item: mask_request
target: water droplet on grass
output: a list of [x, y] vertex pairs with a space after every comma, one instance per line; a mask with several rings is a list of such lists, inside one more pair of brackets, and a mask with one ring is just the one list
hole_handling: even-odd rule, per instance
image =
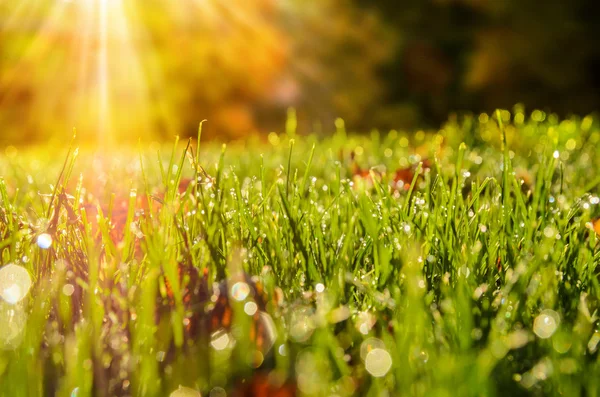
[[238, 301], [242, 301], [246, 299], [250, 293], [250, 288], [248, 284], [244, 282], [237, 282], [232, 286], [231, 291], [231, 295], [234, 299]]
[[544, 339], [551, 337], [557, 329], [560, 323], [560, 319], [559, 314], [552, 310], [543, 310], [534, 320], [533, 330], [536, 335], [541, 338]]
[[65, 284], [62, 289], [63, 294], [67, 296], [69, 296], [73, 295], [75, 287], [71, 284]]
[[38, 235], [37, 242], [37, 244], [40, 248], [45, 249], [49, 249], [52, 244], [52, 238], [49, 234], [45, 233]]
[[213, 348], [218, 351], [223, 350], [228, 347], [230, 343], [232, 340], [230, 336], [225, 330], [221, 329], [213, 333], [211, 337], [211, 341], [210, 343]]
[[391, 356], [388, 351], [382, 348], [375, 348], [369, 352], [366, 356], [365, 361], [365, 368], [372, 376], [377, 377], [382, 377], [386, 375], [391, 368], [392, 364], [392, 360]]
[[286, 345], [283, 344], [279, 346], [278, 351], [281, 356], [287, 356], [287, 349]]
[[357, 330], [363, 335], [367, 335], [375, 324], [376, 320], [374, 316], [367, 312], [360, 312], [357, 319], [356, 326]]
[[12, 264], [8, 264], [0, 269], [0, 297], [10, 304], [15, 304], [22, 300], [28, 293], [31, 286], [31, 279], [27, 270], [23, 267]]
[[300, 342], [304, 342], [309, 339], [313, 332], [315, 328], [313, 320], [313, 310], [308, 307], [304, 307], [296, 310], [292, 313], [290, 323], [290, 336], [296, 341]]
[[381, 349], [385, 349], [385, 345], [384, 342], [379, 339], [375, 338], [368, 338], [361, 344], [360, 349], [360, 356], [363, 361], [366, 360], [367, 355], [372, 351], [377, 348]]
[[247, 315], [252, 316], [257, 312], [258, 308], [257, 304], [255, 302], [251, 301], [249, 302], [247, 302], [244, 306], [244, 311]]

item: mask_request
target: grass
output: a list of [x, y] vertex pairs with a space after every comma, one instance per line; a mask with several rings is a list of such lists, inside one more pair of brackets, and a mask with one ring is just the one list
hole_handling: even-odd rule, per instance
[[122, 149], [111, 153], [61, 148], [65, 160], [56, 161], [57, 149], [8, 150], [0, 160], [0, 245], [2, 288], [0, 302], [0, 396], [87, 395], [177, 396], [264, 395], [396, 395], [427, 396], [600, 395], [598, 316], [600, 247], [594, 221], [599, 214], [600, 123], [591, 117], [562, 120], [537, 110], [528, 116], [518, 109], [473, 117], [451, 118], [440, 131], [354, 135], [341, 128], [329, 138], [270, 134], [269, 141], [226, 146], [175, 143], [172, 149]]

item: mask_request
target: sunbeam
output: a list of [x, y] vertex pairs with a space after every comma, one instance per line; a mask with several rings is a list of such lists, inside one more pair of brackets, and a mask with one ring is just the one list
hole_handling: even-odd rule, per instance
[[[37, 2], [26, 2], [14, 7], [2, 27], [3, 31], [11, 33], [23, 41], [24, 45], [15, 55], [10, 68], [0, 75], [0, 83], [3, 89], [0, 104], [19, 100], [19, 95], [31, 97], [31, 103], [19, 117], [25, 122], [23, 127], [33, 130], [70, 129], [74, 127], [83, 135], [99, 145], [110, 145], [120, 141], [118, 132], [131, 131], [134, 127], [138, 135], [151, 134], [150, 107], [145, 75], [134, 43], [130, 35], [130, 27], [123, 3], [119, 0], [87, 0], [83, 1], [56, 1], [48, 10], [42, 10]], [[44, 72], [49, 77], [41, 79], [42, 85], [35, 87], [35, 92], [22, 91], [26, 85], [23, 79], [29, 78], [32, 70], [39, 62], [46, 65]]]
[[[369, 75], [372, 66], [358, 54], [344, 70], [345, 76], [333, 72], [326, 66], [338, 60], [331, 51], [337, 43], [353, 48], [376, 47], [351, 37], [348, 45], [344, 29], [357, 25], [350, 16], [341, 13], [335, 29], [326, 40], [313, 40], [324, 31], [317, 23], [321, 11], [331, 12], [331, 5], [307, 6], [301, 19], [294, 18], [301, 8], [294, 1], [256, 0], [233, 0], [226, 2], [211, 0], [149, 0], [142, 3], [117, 0], [50, 0], [11, 2], [0, 0], [0, 33], [4, 47], [0, 52], [0, 118], [7, 136], [24, 141], [62, 139], [76, 129], [80, 138], [86, 142], [108, 147], [127, 141], [156, 140], [177, 135], [193, 135], [200, 120], [209, 119], [204, 136], [222, 136], [235, 139], [275, 126], [285, 117], [288, 107], [301, 106], [333, 121], [331, 105], [350, 108], [348, 98], [338, 92], [348, 78], [362, 78], [360, 87], [350, 91], [358, 102], [363, 96], [368, 101], [378, 89]], [[359, 61], [370, 65], [364, 68], [354, 65]], [[367, 54], [366, 60], [382, 57]]]

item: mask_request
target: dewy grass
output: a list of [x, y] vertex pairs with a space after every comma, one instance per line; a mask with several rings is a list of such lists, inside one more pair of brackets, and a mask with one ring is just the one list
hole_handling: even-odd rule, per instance
[[[600, 123], [591, 117], [560, 120], [537, 110], [529, 120], [521, 113], [501, 112], [451, 120], [439, 131], [358, 136], [340, 129], [330, 138], [287, 136], [245, 146], [175, 145], [166, 157], [148, 149], [96, 152], [58, 148], [18, 151], [10, 147], [0, 161], [0, 396], [102, 396], [295, 395], [409, 395], [413, 396], [600, 395], [598, 314], [599, 214]], [[57, 162], [54, 155], [61, 150], [67, 157]]]

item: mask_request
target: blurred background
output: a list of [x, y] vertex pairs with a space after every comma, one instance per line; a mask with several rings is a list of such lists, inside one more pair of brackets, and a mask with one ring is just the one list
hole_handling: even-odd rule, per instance
[[299, 133], [333, 131], [335, 118], [341, 117], [352, 131], [437, 127], [453, 111], [482, 112], [523, 103], [528, 109], [541, 108], [563, 115], [588, 113], [600, 109], [600, 26], [594, 0], [302, 0], [0, 0], [0, 145], [67, 140], [76, 126], [79, 138], [94, 143], [118, 143], [128, 141], [170, 139], [175, 135], [195, 136], [199, 121], [207, 119], [203, 136], [225, 141], [284, 129], [292, 107]]

